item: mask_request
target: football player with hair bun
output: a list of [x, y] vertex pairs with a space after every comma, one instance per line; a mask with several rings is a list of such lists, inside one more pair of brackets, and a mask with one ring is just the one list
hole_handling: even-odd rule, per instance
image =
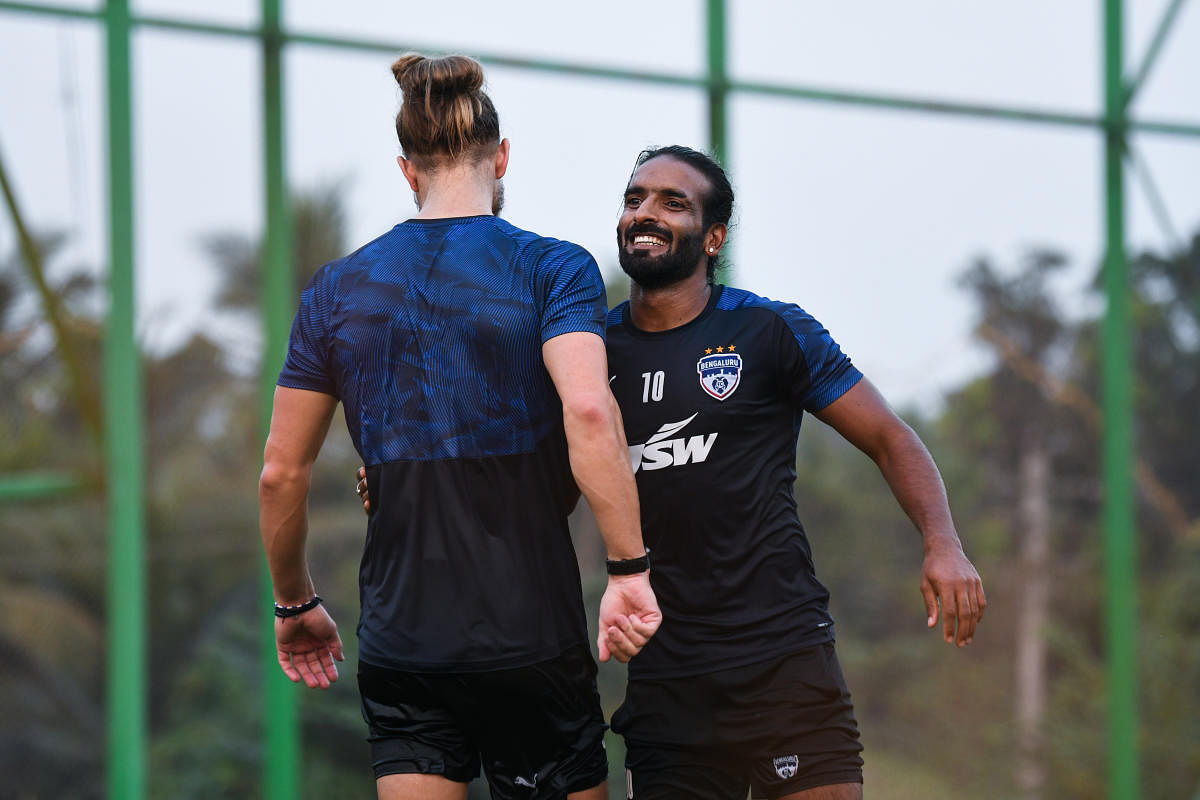
[[358, 681], [380, 799], [462, 800], [482, 767], [494, 798], [601, 800], [607, 796], [603, 720], [590, 650], [577, 563], [566, 521], [582, 490], [596, 514], [612, 573], [600, 607], [599, 657], [629, 661], [650, 639], [662, 620], [649, 580], [636, 491], [619, 413], [610, 391], [604, 344], [605, 291], [595, 261], [582, 247], [517, 228], [499, 217], [510, 152], [478, 62], [463, 56], [436, 58], [407, 53], [392, 66], [403, 97], [395, 125], [402, 153], [397, 160], [420, 212], [349, 255], [321, 267], [304, 290], [278, 384], [260, 484], [260, 527], [274, 586], [278, 658], [285, 675], [315, 689], [337, 680], [342, 641], [310, 578], [305, 553], [308, 489], [312, 466], [340, 401], [372, 501], [361, 565]]

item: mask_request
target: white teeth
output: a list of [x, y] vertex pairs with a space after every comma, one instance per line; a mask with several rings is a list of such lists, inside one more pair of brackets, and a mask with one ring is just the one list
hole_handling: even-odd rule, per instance
[[665, 245], [665, 241], [658, 237], [650, 235], [638, 235], [634, 237], [634, 244], [637, 245], [641, 244], [648, 245]]

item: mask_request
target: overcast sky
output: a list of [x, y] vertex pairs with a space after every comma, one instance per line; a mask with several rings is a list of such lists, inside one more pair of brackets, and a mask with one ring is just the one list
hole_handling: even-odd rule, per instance
[[[733, 236], [737, 284], [772, 298], [797, 302], [817, 317], [894, 403], [935, 408], [940, 396], [986, 366], [986, 352], [971, 342], [971, 306], [954, 280], [976, 256], [1013, 270], [1032, 246], [1061, 249], [1072, 262], [1061, 282], [1072, 314], [1087, 311], [1082, 294], [1102, 253], [1102, 149], [1097, 132], [736, 95], [731, 103], [729, 167], [737, 195]], [[1101, 6], [1097, 0], [1010, 0], [1004, 3], [870, 0], [852, 5], [805, 1], [729, 0], [729, 64], [733, 78], [1095, 114], [1102, 110]], [[259, 61], [251, 41], [143, 29], [134, 43], [137, 266], [140, 335], [150, 347], [167, 350], [196, 326], [251, 349], [255, 339], [209, 314], [213, 275], [198, 242], [205, 232], [228, 229], [256, 236], [263, 221]], [[706, 147], [705, 99], [699, 91], [489, 67], [489, 88], [513, 148], [505, 216], [521, 227], [584, 244], [607, 272], [616, 270], [614, 229], [620, 196], [634, 158], [647, 145], [677, 143]], [[68, 262], [102, 263], [106, 257], [102, 34], [93, 24], [0, 11], [0, 148], [32, 225], [73, 234]], [[285, 0], [287, 25], [297, 30], [395, 41], [403, 47], [520, 55], [700, 76], [705, 66], [704, 2], [460, 2], [435, 4]], [[398, 169], [392, 119], [398, 103], [388, 55], [292, 45], [285, 59], [288, 173], [296, 189], [340, 181], [346, 190], [353, 248], [415, 211]], [[1154, 71], [1134, 107], [1134, 116], [1200, 123], [1200, 9], [1186, 3]], [[1200, 228], [1200, 140], [1147, 134], [1134, 138], [1136, 151], [1149, 166], [1179, 237]], [[207, 21], [254, 25], [258, 3], [142, 0], [134, 10], [159, 15], [204, 14]], [[1139, 64], [1168, 0], [1127, 0], [1126, 71]], [[1170, 242], [1129, 173], [1129, 249], [1166, 248]], [[6, 214], [0, 219], [0, 251], [11, 252], [16, 238]]]

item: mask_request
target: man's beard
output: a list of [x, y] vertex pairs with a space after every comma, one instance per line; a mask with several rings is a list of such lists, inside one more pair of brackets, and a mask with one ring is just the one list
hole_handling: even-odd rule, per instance
[[504, 188], [503, 181], [498, 179], [495, 184], [493, 192], [492, 205], [492, 215], [499, 216], [503, 208], [504, 202]]
[[[618, 235], [618, 257], [621, 268], [641, 288], [651, 290], [664, 288], [690, 278], [695, 272], [703, 257], [703, 245], [701, 232], [677, 237], [673, 240], [675, 247], [658, 256], [641, 255], [628, 250], [625, 241]], [[632, 227], [626, 231], [626, 239], [631, 239], [636, 232], [654, 232], [660, 235], [666, 235], [667, 231], [647, 226], [640, 228]]]

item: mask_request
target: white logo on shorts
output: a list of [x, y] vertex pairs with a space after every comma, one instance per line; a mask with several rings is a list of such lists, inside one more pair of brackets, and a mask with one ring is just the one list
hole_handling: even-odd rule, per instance
[[521, 776], [516, 776], [514, 779], [514, 784], [520, 786], [531, 788], [536, 788], [537, 778], [538, 780], [538, 775], [535, 771], [531, 780]]
[[798, 767], [798, 755], [788, 755], [790, 756], [775, 757], [773, 761], [776, 773], [783, 779], [787, 779], [792, 777], [796, 774]]

